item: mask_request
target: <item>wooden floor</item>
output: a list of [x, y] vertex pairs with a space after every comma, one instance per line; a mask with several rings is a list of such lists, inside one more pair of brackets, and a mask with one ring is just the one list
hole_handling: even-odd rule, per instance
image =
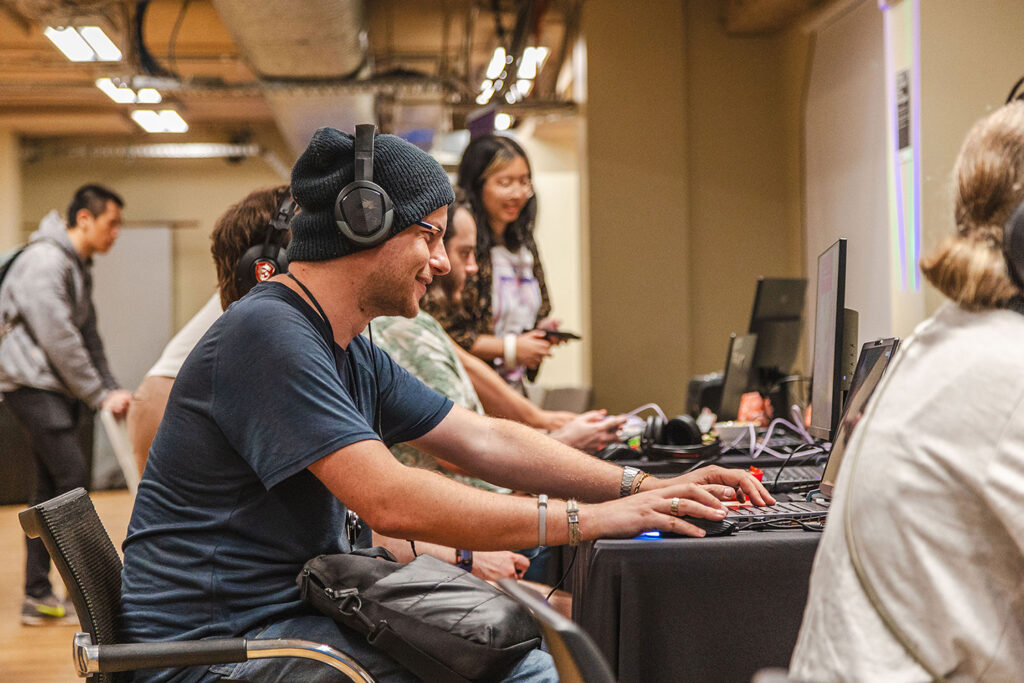
[[[55, 625], [28, 627], [20, 625], [20, 613], [23, 597], [25, 550], [24, 536], [16, 515], [24, 506], [0, 506], [0, 557], [4, 558], [0, 563], [0, 680], [27, 683], [67, 683], [78, 680], [72, 660], [72, 640], [79, 627]], [[124, 490], [92, 493], [91, 495], [98, 513], [119, 552], [125, 536], [132, 505], [130, 494]], [[63, 584], [55, 571], [52, 577], [55, 591], [63, 591]]]

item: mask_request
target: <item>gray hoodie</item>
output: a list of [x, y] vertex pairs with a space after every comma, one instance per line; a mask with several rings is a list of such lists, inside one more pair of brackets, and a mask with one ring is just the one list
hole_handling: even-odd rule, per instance
[[30, 387], [57, 392], [80, 399], [93, 408], [98, 408], [109, 393], [119, 387], [110, 372], [96, 325], [96, 315], [91, 299], [91, 260], [83, 262], [74, 250], [63, 221], [56, 211], [51, 211], [40, 223], [39, 229], [31, 235], [29, 245], [12, 265], [0, 289], [0, 371], [0, 392], [9, 392], [21, 387]]

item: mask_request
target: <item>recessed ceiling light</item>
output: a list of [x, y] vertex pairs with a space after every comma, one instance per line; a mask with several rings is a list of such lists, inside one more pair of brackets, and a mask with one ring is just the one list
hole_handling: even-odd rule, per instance
[[136, 94], [132, 89], [122, 84], [115, 84], [111, 78], [100, 78], [95, 81], [95, 85], [103, 92], [115, 102], [123, 104], [136, 102]]
[[44, 30], [44, 34], [70, 61], [77, 62], [104, 61], [121, 61], [122, 53], [98, 26], [84, 26], [82, 27], [66, 27], [60, 28], [48, 27]]
[[57, 29], [48, 26], [43, 33], [71, 62], [82, 62], [95, 61], [95, 53], [86, 41], [72, 27]]
[[148, 133], [183, 133], [188, 131], [188, 125], [176, 111], [168, 109], [159, 111], [149, 110], [134, 110], [130, 117]]
[[96, 56], [96, 61], [120, 61], [122, 58], [122, 53], [99, 26], [83, 26], [78, 28], [78, 31], [95, 52]]

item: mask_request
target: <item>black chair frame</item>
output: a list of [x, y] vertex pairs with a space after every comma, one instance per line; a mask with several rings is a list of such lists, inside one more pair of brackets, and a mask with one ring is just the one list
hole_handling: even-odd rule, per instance
[[120, 643], [121, 579], [122, 562], [86, 491], [78, 488], [18, 513], [19, 521], [27, 536], [42, 540], [59, 572], [77, 612], [82, 629], [74, 638], [74, 663], [78, 675], [100, 683], [112, 683], [116, 673], [139, 669], [180, 667], [244, 662], [251, 659], [281, 657], [298, 657], [322, 662], [357, 682], [372, 683], [374, 679], [352, 658], [326, 645], [298, 639], [248, 640], [241, 638], [208, 639], [188, 641], [129, 643]]

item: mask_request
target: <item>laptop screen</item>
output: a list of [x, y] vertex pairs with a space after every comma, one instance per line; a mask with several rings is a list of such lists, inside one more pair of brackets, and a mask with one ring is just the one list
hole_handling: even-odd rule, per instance
[[718, 421], [728, 421], [737, 419], [742, 396], [749, 389], [752, 364], [758, 342], [758, 334], [738, 335], [733, 334], [730, 338], [729, 349], [723, 381], [722, 395], [717, 417]]
[[861, 417], [868, 401], [878, 384], [887, 366], [894, 355], [899, 344], [899, 338], [888, 338], [865, 343], [862, 347], [851, 383], [851, 388], [836, 433], [821, 483], [821, 493], [831, 499], [844, 452], [854, 429]]

